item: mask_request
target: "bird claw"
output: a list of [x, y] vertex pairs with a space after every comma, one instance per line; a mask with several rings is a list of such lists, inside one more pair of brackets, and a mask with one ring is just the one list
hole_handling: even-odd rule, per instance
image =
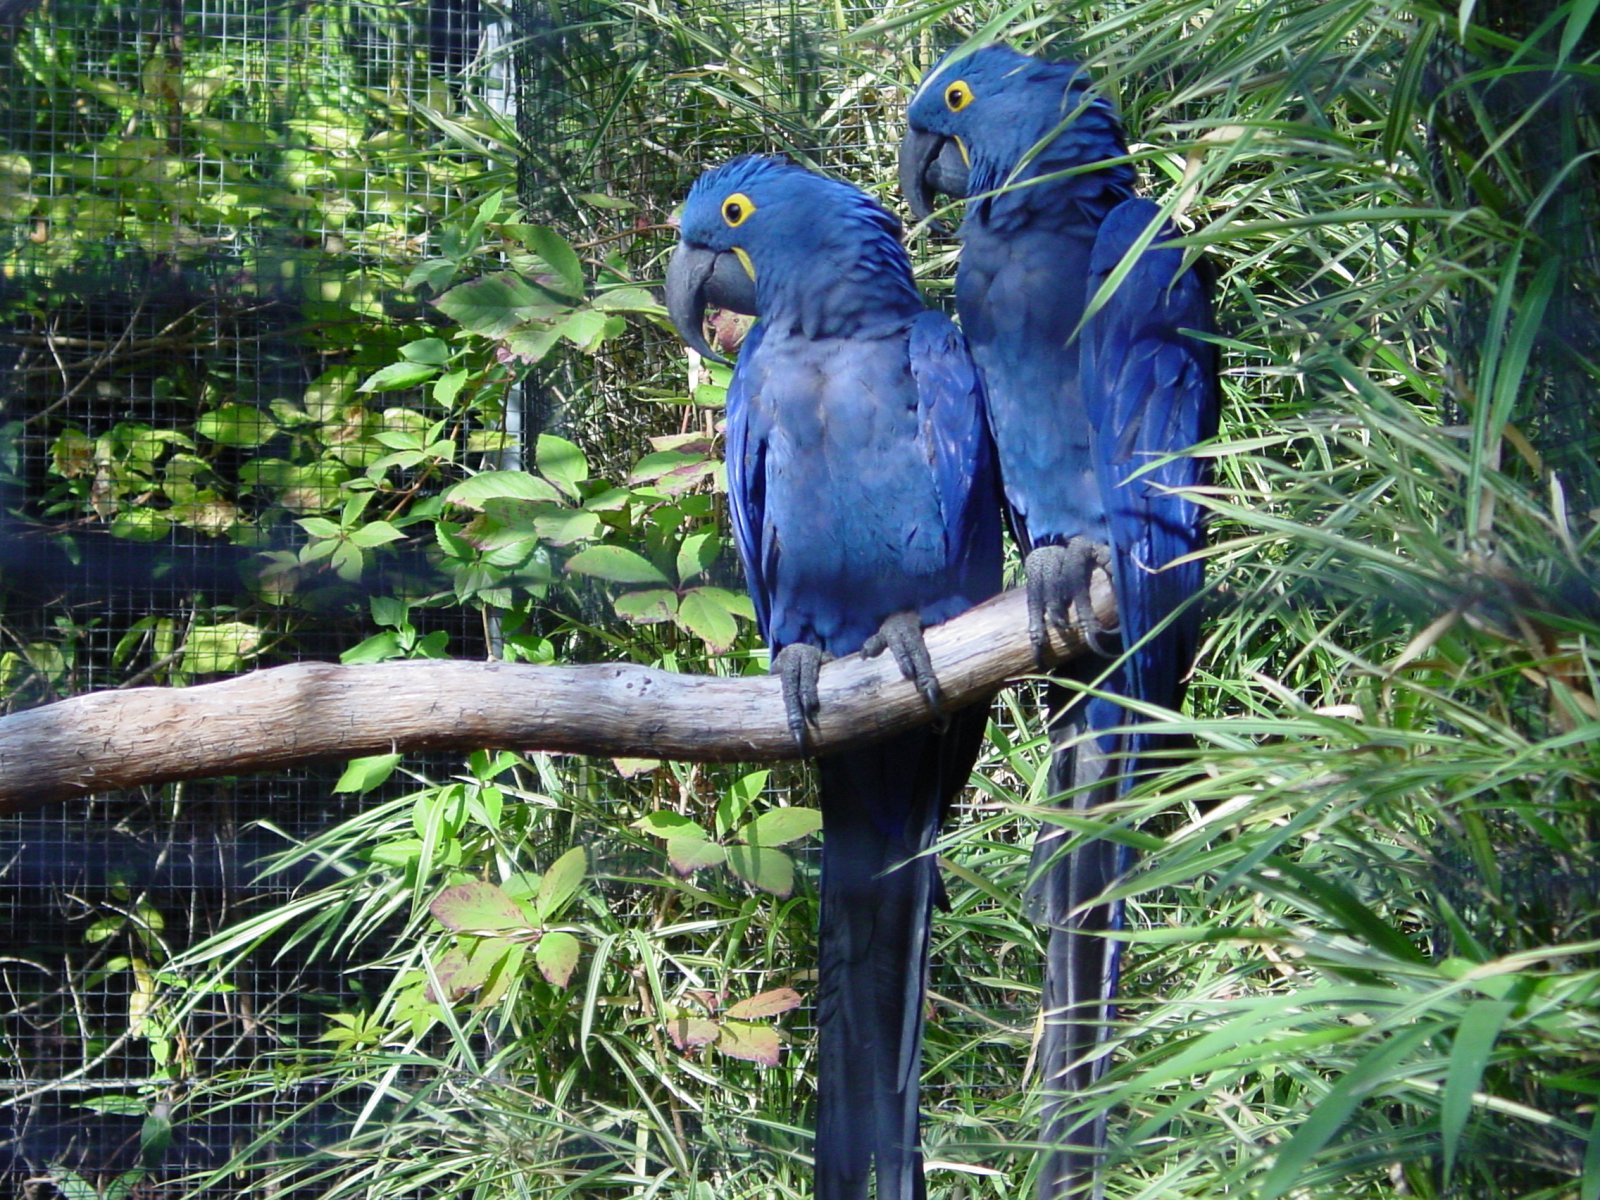
[[817, 647], [801, 643], [792, 643], [779, 650], [772, 660], [771, 669], [781, 680], [789, 730], [802, 754], [808, 751], [807, 725], [816, 726], [820, 710], [820, 701], [818, 683], [820, 668], [825, 656]]
[[1117, 650], [1101, 641], [1106, 631], [1091, 602], [1090, 585], [1093, 572], [1097, 567], [1110, 570], [1111, 558], [1109, 546], [1075, 536], [1064, 545], [1056, 544], [1035, 547], [1025, 559], [1026, 586], [1029, 614], [1029, 633], [1036, 659], [1043, 665], [1050, 634], [1062, 635], [1070, 628], [1075, 615], [1085, 641], [1094, 652], [1104, 657], [1113, 657]]
[[863, 657], [875, 657], [887, 649], [892, 653], [903, 677], [914, 684], [934, 714], [942, 719], [944, 715], [942, 694], [923, 635], [920, 617], [913, 611], [891, 614], [882, 624], [877, 632], [867, 639], [860, 650]]

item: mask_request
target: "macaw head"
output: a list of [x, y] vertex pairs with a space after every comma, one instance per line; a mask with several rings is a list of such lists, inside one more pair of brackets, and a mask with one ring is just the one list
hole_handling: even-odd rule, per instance
[[705, 357], [726, 362], [706, 344], [703, 314], [710, 304], [756, 315], [766, 322], [787, 320], [811, 336], [836, 336], [922, 310], [896, 218], [864, 192], [778, 157], [753, 155], [737, 158], [702, 174], [691, 189], [680, 218], [680, 240], [667, 270], [666, 293], [668, 312], [683, 339]]
[[1095, 93], [1088, 73], [1076, 63], [1043, 61], [997, 44], [946, 56], [924, 78], [908, 106], [908, 130], [899, 149], [900, 188], [919, 219], [932, 213], [937, 192], [963, 198], [996, 189], [1027, 164], [1035, 175], [1115, 157], [1125, 152], [1119, 118], [1109, 102]]

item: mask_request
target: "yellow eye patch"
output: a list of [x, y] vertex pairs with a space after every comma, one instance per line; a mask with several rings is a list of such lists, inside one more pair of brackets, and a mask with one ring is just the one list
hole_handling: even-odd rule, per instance
[[746, 194], [739, 192], [728, 196], [722, 203], [721, 214], [729, 227], [738, 227], [755, 211], [756, 207]]
[[948, 85], [944, 94], [945, 103], [951, 112], [960, 112], [971, 103], [974, 97], [970, 86], [963, 80], [957, 80]]

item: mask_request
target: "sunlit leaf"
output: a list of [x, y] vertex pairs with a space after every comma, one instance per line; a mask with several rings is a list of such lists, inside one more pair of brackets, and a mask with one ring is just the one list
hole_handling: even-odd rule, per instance
[[783, 1036], [775, 1027], [768, 1025], [758, 1025], [729, 1020], [722, 1023], [716, 1047], [718, 1051], [731, 1057], [775, 1067], [779, 1062]]
[[580, 956], [581, 945], [574, 935], [557, 930], [541, 937], [534, 952], [535, 963], [546, 980], [555, 987], [563, 988], [567, 986]]
[[791, 988], [783, 987], [763, 992], [729, 1006], [724, 1014], [728, 1017], [744, 1020], [756, 1020], [776, 1016], [799, 1007], [803, 1001], [799, 993]]
[[739, 877], [760, 890], [781, 897], [790, 896], [794, 887], [794, 861], [782, 851], [743, 844], [734, 844], [726, 847], [727, 864]]
[[354, 759], [349, 762], [333, 788], [335, 792], [365, 793], [379, 786], [389, 778], [404, 756], [398, 753], [388, 753]]
[[497, 885], [484, 881], [471, 881], [443, 889], [429, 905], [429, 911], [439, 923], [456, 932], [526, 930], [528, 922], [519, 905]]
[[223, 445], [239, 447], [254, 447], [264, 444], [279, 433], [277, 424], [268, 413], [251, 405], [229, 403], [203, 414], [195, 421], [195, 430], [201, 436]]
[[719, 844], [696, 834], [687, 832], [670, 836], [666, 844], [666, 854], [675, 871], [682, 875], [689, 875], [699, 870], [720, 865], [728, 859], [728, 850]]
[[630, 584], [666, 584], [670, 582], [662, 572], [640, 554], [623, 546], [609, 544], [589, 547], [570, 558], [566, 564], [566, 570], [571, 573], [585, 575], [617, 583]]
[[558, 858], [543, 875], [539, 889], [533, 901], [536, 920], [547, 923], [557, 915], [576, 892], [583, 880], [588, 866], [587, 852], [582, 846], [571, 848]]
[[716, 1041], [720, 1034], [720, 1028], [716, 1021], [704, 1018], [682, 1016], [668, 1019], [666, 1026], [669, 1038], [681, 1052], [709, 1045]]
[[754, 846], [781, 846], [815, 833], [822, 828], [822, 815], [819, 810], [805, 807], [784, 807], [771, 809], [760, 814], [739, 832], [740, 840]]

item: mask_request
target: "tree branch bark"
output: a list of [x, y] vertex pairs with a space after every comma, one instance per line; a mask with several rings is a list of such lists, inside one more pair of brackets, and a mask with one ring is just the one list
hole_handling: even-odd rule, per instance
[[[178, 780], [267, 771], [313, 760], [421, 750], [469, 750], [492, 747], [599, 755], [711, 761], [769, 761], [801, 757], [788, 731], [777, 679], [688, 676], [628, 664], [539, 667], [491, 662], [410, 660], [372, 665], [295, 664], [188, 688], [140, 688], [82, 695], [0, 718], [0, 814], [14, 813], [71, 797]], [[926, 632], [927, 647], [949, 707], [983, 701], [1007, 681], [1038, 669], [1028, 632], [1025, 594], [1016, 589]], [[820, 680], [821, 715], [807, 752], [832, 752], [870, 742], [928, 721], [928, 709], [888, 654], [867, 660], [855, 655], [825, 665]], [[1054, 665], [1087, 651], [1077, 628], [1052, 638], [1043, 665]], [[1096, 576], [1091, 599], [1106, 625], [1115, 624], [1115, 599], [1103, 573]]]

